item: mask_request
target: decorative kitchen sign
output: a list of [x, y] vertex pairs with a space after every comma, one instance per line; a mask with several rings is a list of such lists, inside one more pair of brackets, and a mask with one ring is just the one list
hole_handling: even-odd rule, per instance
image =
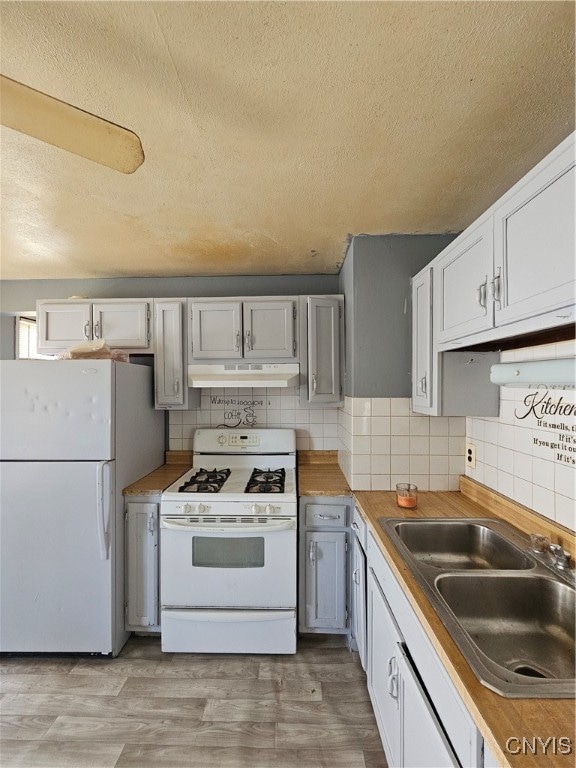
[[264, 400], [238, 397], [227, 397], [212, 395], [210, 398], [211, 405], [217, 407], [224, 408], [224, 421], [222, 426], [234, 427], [245, 426], [252, 427], [257, 424], [257, 417], [254, 408], [264, 408]]
[[571, 465], [576, 465], [576, 413], [576, 404], [566, 402], [563, 396], [553, 398], [547, 390], [543, 394], [541, 390], [526, 395], [521, 407], [515, 409], [515, 415], [517, 419], [522, 420], [530, 418], [535, 422], [534, 426], [554, 434], [551, 440], [548, 435], [533, 436], [534, 446], [549, 449], [556, 461]]

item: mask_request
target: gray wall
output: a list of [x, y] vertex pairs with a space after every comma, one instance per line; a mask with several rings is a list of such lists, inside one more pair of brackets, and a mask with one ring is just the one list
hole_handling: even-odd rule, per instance
[[411, 393], [411, 323], [410, 278], [442, 251], [457, 235], [409, 235], [357, 236], [352, 239], [341, 271], [339, 292], [344, 294], [346, 307], [346, 375], [344, 387], [345, 395], [356, 397], [409, 397]]
[[154, 278], [131, 278], [76, 280], [17, 280], [0, 282], [0, 308], [5, 313], [35, 310], [37, 299], [62, 299], [74, 296], [84, 296], [91, 298], [194, 297], [278, 295], [331, 294], [339, 292], [339, 275], [282, 275], [278, 276], [249, 276]]
[[16, 321], [14, 315], [0, 314], [0, 359], [15, 359], [15, 325]]

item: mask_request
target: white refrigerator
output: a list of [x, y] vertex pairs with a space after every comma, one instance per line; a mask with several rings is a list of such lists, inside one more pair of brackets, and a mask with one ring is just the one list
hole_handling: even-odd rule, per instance
[[153, 371], [149, 366], [100, 360], [76, 360], [68, 361], [1, 361], [0, 366], [0, 652], [79, 652], [117, 655], [129, 636], [124, 627], [124, 541], [123, 488], [164, 463], [164, 412], [154, 410]]

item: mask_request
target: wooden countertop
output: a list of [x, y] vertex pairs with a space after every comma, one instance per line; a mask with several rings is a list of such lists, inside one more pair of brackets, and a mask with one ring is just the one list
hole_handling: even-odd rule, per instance
[[[399, 553], [378, 523], [379, 517], [504, 517], [498, 513], [502, 506], [507, 507], [505, 519], [525, 532], [536, 531], [546, 533], [555, 541], [562, 542], [570, 552], [574, 552], [574, 537], [565, 529], [550, 522], [467, 478], [461, 478], [461, 492], [419, 492], [418, 507], [412, 510], [401, 509], [396, 505], [394, 492], [361, 491], [353, 492], [357, 504], [373, 535], [403, 588], [413, 608], [481, 733], [500, 765], [515, 768], [539, 768], [543, 765], [566, 768], [574, 766], [576, 748], [575, 717], [575, 701], [567, 699], [515, 699], [502, 697], [480, 683], [447, 631]], [[506, 740], [512, 737], [544, 740], [554, 736], [558, 740], [562, 735], [571, 739], [572, 751], [570, 755], [554, 754], [550, 747], [544, 757], [542, 743], [537, 742], [537, 754], [512, 754], [506, 751]]]
[[166, 452], [166, 463], [140, 479], [123, 489], [123, 496], [159, 495], [189, 469], [192, 465], [192, 452], [184, 451]]
[[351, 491], [338, 464], [336, 451], [298, 451], [298, 495], [303, 496], [332, 496], [351, 495]]

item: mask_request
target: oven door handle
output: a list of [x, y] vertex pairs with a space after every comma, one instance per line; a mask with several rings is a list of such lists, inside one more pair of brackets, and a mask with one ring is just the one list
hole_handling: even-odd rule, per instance
[[282, 531], [293, 530], [296, 528], [296, 520], [284, 520], [273, 523], [262, 525], [247, 523], [238, 523], [227, 526], [212, 525], [193, 522], [182, 521], [176, 518], [161, 518], [161, 528], [166, 529], [180, 531], [189, 533], [230, 535], [232, 532], [234, 536], [243, 535], [249, 536], [255, 533], [274, 533]]

